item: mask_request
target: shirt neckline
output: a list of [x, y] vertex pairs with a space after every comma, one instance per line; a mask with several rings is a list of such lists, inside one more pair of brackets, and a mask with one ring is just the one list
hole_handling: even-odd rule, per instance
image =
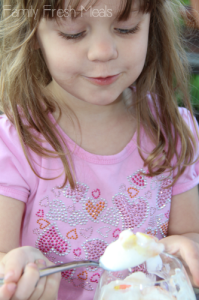
[[[54, 124], [66, 143], [67, 146], [70, 152], [73, 155], [77, 156], [82, 159], [88, 162], [90, 162], [96, 164], [105, 164], [103, 165], [110, 164], [115, 164], [120, 162], [127, 158], [137, 147], [137, 129], [135, 132], [132, 138], [131, 139], [123, 149], [118, 153], [111, 155], [100, 155], [91, 153], [85, 150], [80, 146], [75, 143], [63, 130], [56, 121], [54, 117], [50, 112], [49, 116], [53, 124]], [[142, 137], [143, 130], [141, 127], [141, 135]]]

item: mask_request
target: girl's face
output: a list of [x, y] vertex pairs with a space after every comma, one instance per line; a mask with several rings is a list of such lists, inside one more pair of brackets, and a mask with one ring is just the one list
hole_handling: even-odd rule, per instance
[[[49, 70], [53, 79], [51, 87], [62, 99], [73, 100], [81, 100], [91, 104], [102, 105], [112, 104], [121, 94], [126, 88], [133, 84], [140, 74], [144, 65], [147, 51], [150, 14], [137, 13], [135, 4], [128, 20], [119, 22], [116, 18], [117, 13], [120, 7], [120, 0], [100, 0], [89, 10], [85, 11], [87, 2], [83, 0], [79, 8], [84, 12], [77, 18], [73, 20], [69, 17], [69, 9], [64, 11], [52, 11], [52, 13], [60, 15], [59, 21], [42, 18], [38, 27], [37, 34], [38, 43], [40, 47]], [[97, 82], [94, 78], [114, 76], [112, 75], [118, 75], [114, 78], [110, 79], [105, 83]], [[65, 14], [66, 18], [60, 18]], [[50, 9], [49, 6], [44, 9]]]

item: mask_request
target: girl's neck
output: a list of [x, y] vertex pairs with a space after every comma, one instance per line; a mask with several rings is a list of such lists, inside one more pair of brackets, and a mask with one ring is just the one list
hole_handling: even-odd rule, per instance
[[[64, 132], [77, 144], [87, 151], [99, 155], [112, 155], [121, 151], [127, 144], [130, 141], [136, 130], [135, 119], [132, 115], [132, 111], [130, 111], [129, 107], [132, 102], [132, 92], [130, 89], [126, 89], [114, 102], [109, 105], [94, 105], [72, 97], [68, 99], [60, 97], [59, 101], [57, 101], [60, 107], [62, 114], [58, 123]], [[54, 114], [55, 119], [58, 120], [59, 112], [57, 109]], [[52, 94], [57, 94], [55, 88], [52, 93], [52, 86], [49, 85], [49, 89]]]

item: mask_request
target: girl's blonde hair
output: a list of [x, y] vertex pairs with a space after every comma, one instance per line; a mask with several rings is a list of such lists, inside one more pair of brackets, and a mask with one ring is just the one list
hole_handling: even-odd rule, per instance
[[[176, 174], [173, 185], [184, 171], [186, 166], [193, 163], [196, 143], [192, 134], [180, 115], [176, 98], [176, 93], [183, 95], [184, 103], [191, 113], [193, 119], [193, 114], [188, 92], [189, 69], [185, 53], [182, 47], [179, 35], [178, 19], [179, 1], [165, 0], [139, 0], [140, 11], [144, 13], [151, 12], [151, 18], [147, 56], [144, 68], [136, 82], [134, 107], [137, 120], [137, 138], [139, 152], [149, 171], [148, 176], [154, 176], [167, 171], [172, 172], [176, 167]], [[49, 119], [48, 114], [55, 112], [55, 101], [47, 95], [45, 87], [50, 83], [51, 77], [40, 50], [34, 50], [35, 34], [39, 22], [43, 15], [43, 9], [46, 4], [56, 10], [63, 7], [65, 0], [3, 0], [0, 27], [0, 91], [1, 109], [15, 125], [25, 154], [31, 167], [35, 173], [29, 154], [29, 148], [39, 155], [47, 157], [58, 157], [62, 160], [65, 171], [65, 179], [62, 188], [68, 180], [73, 189], [75, 185], [72, 169], [71, 156], [63, 139], [59, 132]], [[141, 124], [143, 125], [150, 138], [155, 144], [154, 150], [146, 157], [141, 150], [140, 132]], [[128, 18], [131, 6], [134, 0], [121, 0], [121, 9], [118, 16], [120, 21]], [[30, 8], [38, 13], [32, 17], [27, 13], [22, 13], [17, 17], [12, 14], [20, 11], [24, 12]], [[41, 145], [41, 140], [38, 136], [43, 137], [52, 147], [54, 151], [49, 150]], [[81, 0], [69, 0], [70, 8], [77, 10]], [[45, 18], [55, 18], [50, 11], [45, 11]], [[172, 162], [173, 157], [177, 157], [177, 164], [173, 167]], [[152, 103], [148, 102], [147, 93], [151, 93]], [[87, 7], [95, 2], [91, 0]], [[177, 148], [180, 142], [181, 148]]]

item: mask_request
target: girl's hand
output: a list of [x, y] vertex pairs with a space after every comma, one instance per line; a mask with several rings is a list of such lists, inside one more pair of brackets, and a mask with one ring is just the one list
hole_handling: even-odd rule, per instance
[[184, 236], [178, 235], [173, 235], [160, 240], [160, 242], [164, 244], [165, 246], [165, 252], [175, 256], [181, 260], [188, 274], [190, 279], [193, 286], [199, 288], [199, 244], [188, 238]]
[[56, 300], [57, 298], [58, 291], [61, 278], [61, 274], [57, 273], [40, 279], [39, 274], [38, 268], [43, 268], [47, 266], [53, 265], [40, 251], [32, 247], [24, 246], [13, 250], [6, 254], [3, 258], [0, 263], [0, 274], [4, 276], [5, 280], [5, 284], [0, 288], [0, 300], [10, 300], [8, 299], [17, 300], [47, 300]]

